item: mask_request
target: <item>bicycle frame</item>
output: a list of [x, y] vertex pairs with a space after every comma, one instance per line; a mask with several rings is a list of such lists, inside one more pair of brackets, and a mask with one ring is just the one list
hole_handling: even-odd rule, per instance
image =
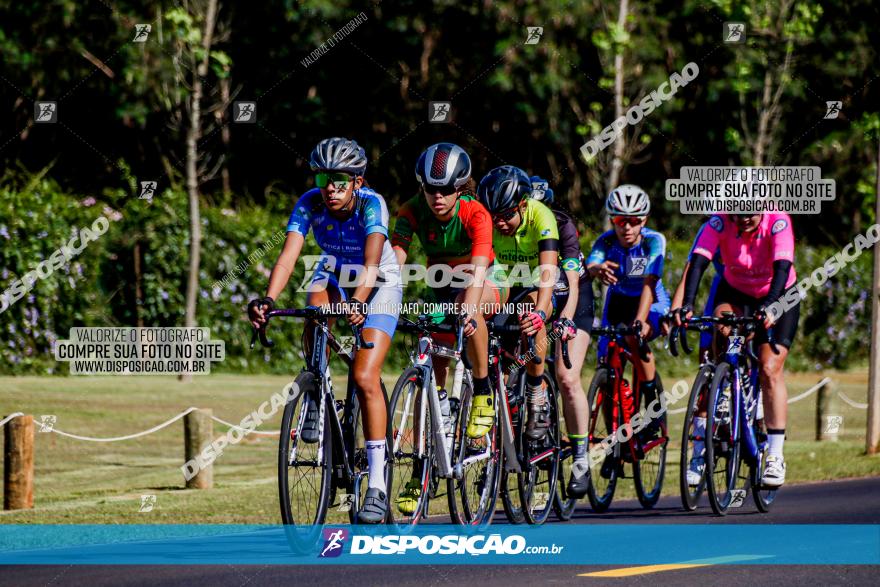
[[[734, 324], [728, 339], [728, 347], [721, 361], [730, 364], [733, 375], [731, 383], [731, 413], [730, 439], [732, 443], [743, 441], [743, 445], [746, 449], [745, 460], [750, 466], [754, 466], [758, 460], [761, 448], [758, 444], [754, 429], [750, 424], [753, 411], [757, 409], [757, 403], [761, 398], [759, 393], [752, 397], [745, 397], [742, 387], [740, 363], [746, 343], [745, 336], [739, 334], [738, 325]], [[749, 364], [749, 377], [752, 390], [758, 390], [758, 369], [753, 355], [749, 351], [744, 358]]]

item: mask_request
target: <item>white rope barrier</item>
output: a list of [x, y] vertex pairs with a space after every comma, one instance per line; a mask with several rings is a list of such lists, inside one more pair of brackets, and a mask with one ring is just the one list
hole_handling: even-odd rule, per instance
[[162, 429], [179, 420], [188, 414], [199, 408], [191, 407], [163, 423], [152, 428], [141, 432], [125, 436], [108, 438], [101, 438], [81, 436], [61, 431], [53, 428], [51, 431], [62, 436], [84, 441], [99, 442], [113, 442], [133, 439], [147, 435]]
[[787, 402], [789, 404], [799, 401], [805, 398], [814, 393], [821, 387], [831, 382], [831, 378], [825, 377], [818, 383], [812, 387], [801, 394], [793, 398], [789, 398]]
[[7, 422], [11, 421], [12, 419], [16, 417], [23, 416], [24, 414], [20, 412], [15, 412], [0, 421], [0, 427], [4, 426]]
[[858, 409], [868, 409], [868, 403], [862, 403], [856, 402], [851, 399], [845, 395], [842, 391], [838, 391], [839, 397], [845, 402], [851, 406]]

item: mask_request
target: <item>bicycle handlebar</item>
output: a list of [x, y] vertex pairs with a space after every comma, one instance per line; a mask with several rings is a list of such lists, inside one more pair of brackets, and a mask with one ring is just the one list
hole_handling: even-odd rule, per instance
[[[676, 344], [676, 338], [680, 339], [682, 350], [691, 355], [692, 350], [687, 339], [687, 330], [693, 330], [702, 332], [713, 329], [713, 325], [732, 326], [743, 326], [746, 334], [756, 331], [763, 323], [763, 317], [757, 316], [738, 316], [731, 313], [725, 313], [720, 316], [701, 316], [682, 320], [682, 326], [672, 326], [668, 338], [668, 344], [670, 352], [673, 356], [678, 357], [678, 350]], [[772, 351], [776, 354], [780, 353], [775, 341], [772, 327], [767, 330], [767, 339]]]
[[[267, 329], [269, 324], [269, 320], [274, 317], [288, 317], [325, 320], [333, 318], [346, 317], [348, 314], [329, 312], [318, 306], [310, 306], [303, 308], [274, 309], [264, 313], [265, 321], [260, 328], [254, 328], [250, 343], [250, 349], [254, 348], [257, 338], [263, 347], [270, 348], [274, 347], [275, 343], [267, 337]], [[362, 328], [352, 325], [352, 330], [356, 340], [356, 348], [372, 349], [374, 345], [370, 342], [363, 340]]]
[[597, 327], [593, 327], [590, 331], [593, 336], [608, 336], [614, 338], [621, 338], [627, 336], [636, 336], [638, 347], [638, 352], [640, 357], [643, 361], [647, 361], [650, 350], [646, 341], [641, 334], [641, 323], [637, 321], [631, 326], [625, 326], [621, 325], [617, 326]]

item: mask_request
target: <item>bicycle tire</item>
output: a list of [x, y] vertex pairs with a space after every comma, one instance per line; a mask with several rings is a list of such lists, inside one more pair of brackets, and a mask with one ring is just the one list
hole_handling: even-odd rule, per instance
[[[768, 513], [775, 500], [778, 489], [763, 488], [762, 477], [767, 455], [769, 448], [765, 442], [763, 450], [759, 450], [757, 462], [750, 467], [750, 483], [753, 499], [758, 510], [762, 513]], [[750, 423], [753, 428], [757, 428], [757, 423], [753, 421]]]
[[708, 400], [709, 389], [714, 371], [714, 365], [704, 363], [699, 370], [689, 397], [687, 410], [682, 429], [682, 433], [680, 461], [680, 473], [679, 477], [681, 498], [684, 509], [688, 511], [694, 511], [698, 506], [699, 500], [706, 487], [706, 470], [704, 466], [700, 482], [692, 492], [687, 480], [687, 473], [693, 453], [692, 445], [693, 437], [693, 421], [701, 403], [707, 404]]
[[[732, 392], [732, 372], [728, 363], [721, 363], [716, 367], [709, 395], [707, 409], [706, 475], [710, 505], [715, 515], [725, 516], [733, 500], [733, 490], [735, 490], [741, 463], [740, 452], [740, 442], [731, 442], [730, 425], [730, 408], [733, 404], [732, 398], [728, 398], [728, 410], [726, 415], [720, 412], [719, 398], [729, 384]], [[718, 463], [724, 459], [723, 482], [715, 479]], [[727, 423], [723, 423], [726, 417]]]
[[466, 434], [466, 430], [473, 398], [472, 388], [469, 382], [465, 381], [462, 386], [462, 392], [455, 437], [453, 441], [452, 463], [454, 468], [462, 462], [468, 454], [485, 446], [485, 440], [491, 439], [491, 446], [488, 458], [461, 467], [461, 479], [447, 479], [447, 490], [450, 513], [453, 523], [474, 528], [484, 528], [492, 523], [497, 502], [502, 464], [500, 437], [500, 430], [497, 410], [494, 424], [486, 439], [469, 439]]
[[[612, 391], [608, 388], [611, 380], [609, 367], [601, 366], [596, 370], [588, 391], [588, 445], [590, 449], [611, 434], [611, 405], [607, 402], [613, 402]], [[589, 450], [590, 468], [588, 491], [587, 495], [592, 511], [599, 513], [607, 511], [613, 499], [618, 477], [618, 464], [613, 453], [604, 458], [613, 458], [607, 484], [603, 486], [599, 485], [598, 479], [602, 479], [601, 472], [602, 462], [593, 464], [592, 450]], [[597, 397], [601, 389], [605, 392], [601, 399], [603, 405], [597, 405]], [[605, 423], [603, 427], [599, 428], [600, 410], [602, 419]]]
[[[301, 431], [307, 408], [306, 398], [317, 399], [320, 395], [320, 388], [313, 373], [303, 372], [296, 379], [290, 393], [295, 394], [294, 398], [288, 402], [283, 413], [280, 432], [278, 469], [279, 495], [282, 523], [292, 527], [285, 530], [288, 541], [296, 550], [307, 550], [314, 547], [317, 536], [313, 529], [324, 522], [328, 506], [333, 462], [333, 447], [331, 429], [324, 423], [319, 427], [323, 432], [322, 443], [307, 443], [302, 440]], [[292, 468], [299, 472], [292, 483], [289, 477]], [[323, 454], [323, 465], [317, 466], [319, 449]], [[314, 490], [316, 481], [318, 486], [311, 496], [304, 493], [310, 487]], [[297, 495], [291, 495], [291, 491], [296, 491]], [[296, 464], [290, 465], [292, 459]]]
[[433, 425], [430, 408], [426, 406], [426, 430], [422, 432], [425, 439], [425, 453], [423, 457], [416, 457], [418, 439], [415, 430], [419, 401], [426, 402], [430, 399], [421, 396], [424, 389], [421, 370], [415, 367], [409, 367], [401, 374], [395, 385], [389, 407], [389, 422], [391, 429], [391, 459], [401, 478], [395, 480], [400, 488], [419, 471], [420, 494], [415, 511], [411, 514], [403, 513], [389, 503], [393, 523], [403, 525], [417, 525], [427, 513], [430, 496], [429, 485], [432, 477], [433, 459]]
[[[538, 456], [550, 453], [530, 466], [528, 472], [518, 476], [523, 513], [526, 521], [531, 525], [541, 525], [546, 521], [553, 508], [556, 492], [560, 452], [559, 419], [557, 400], [558, 391], [555, 383], [545, 368], [542, 378], [547, 390], [547, 400], [550, 410], [548, 431], [541, 441], [530, 440], [525, 434], [525, 426], [521, 427], [520, 444], [523, 448], [522, 452], [527, 462], [532, 454]], [[538, 504], [543, 502], [543, 508], [537, 508]]]
[[[554, 512], [557, 518], [562, 521], [569, 521], [572, 517], [575, 510], [578, 498], [569, 496], [567, 492], [567, 479], [570, 466], [566, 463], [572, 462], [574, 452], [571, 445], [570, 439], [563, 443], [562, 438], [569, 438], [564, 416], [559, 418], [560, 454], [557, 479], [557, 491], [554, 497], [553, 504]], [[557, 384], [557, 406], [562, 405], [561, 393]]]
[[[667, 414], [665, 410], [660, 418], [662, 425], [661, 431], [666, 434], [666, 439], [660, 444], [652, 448], [640, 458], [633, 458], [633, 479], [638, 500], [644, 509], [652, 509], [660, 497], [665, 476], [666, 458], [668, 447], [668, 423]], [[646, 490], [644, 473], [647, 465], [652, 463], [656, 460], [657, 473], [653, 485], [650, 490]], [[657, 385], [656, 387], [658, 400], [663, 392], [663, 384], [658, 372], [656, 378]]]

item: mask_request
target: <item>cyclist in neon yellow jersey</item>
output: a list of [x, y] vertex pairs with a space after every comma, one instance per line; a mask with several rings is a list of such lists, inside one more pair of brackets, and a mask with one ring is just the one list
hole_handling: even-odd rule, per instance
[[[495, 230], [493, 244], [497, 262], [508, 266], [511, 286], [509, 300], [513, 300], [525, 290], [531, 290], [518, 302], [531, 305], [531, 309], [518, 317], [523, 337], [535, 336], [535, 352], [541, 359], [540, 364], [528, 361], [526, 365], [526, 382], [529, 405], [526, 433], [528, 437], [537, 440], [545, 436], [549, 427], [549, 411], [546, 404], [546, 393], [542, 381], [547, 342], [544, 326], [553, 309], [553, 292], [558, 274], [559, 235], [555, 216], [548, 207], [530, 197], [532, 192], [530, 177], [521, 169], [511, 166], [504, 166], [491, 170], [481, 181], [478, 188], [478, 198], [491, 214]], [[494, 418], [494, 410], [489, 396], [475, 396], [469, 427], [488, 429]]]

